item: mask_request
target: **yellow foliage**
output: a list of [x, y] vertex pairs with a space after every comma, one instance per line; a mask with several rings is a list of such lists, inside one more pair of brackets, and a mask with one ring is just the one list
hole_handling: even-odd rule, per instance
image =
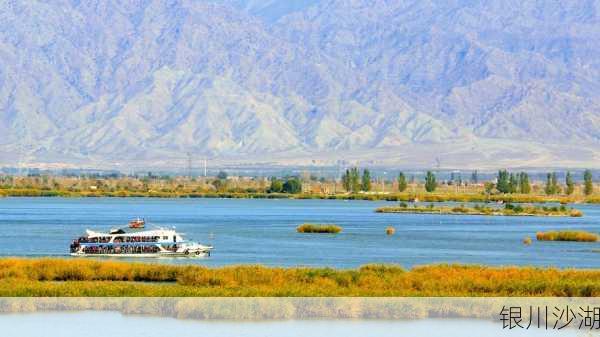
[[332, 234], [338, 233], [342, 231], [342, 228], [339, 226], [331, 224], [314, 224], [306, 223], [297, 227], [297, 232], [300, 233], [334, 233]]
[[174, 266], [138, 263], [104, 262], [91, 260], [31, 259], [0, 259], [0, 296], [138, 296], [161, 297], [202, 296], [403, 296], [600, 296], [600, 271], [588, 270], [564, 270], [535, 268], [440, 265], [418, 267], [406, 272], [401, 267], [386, 265], [367, 265], [355, 270], [339, 270], [328, 268], [273, 268], [249, 265], [212, 268], [197, 266]]
[[599, 238], [597, 234], [583, 231], [552, 231], [550, 232], [540, 232], [536, 233], [536, 239], [539, 241], [565, 241], [588, 242], [596, 242]]

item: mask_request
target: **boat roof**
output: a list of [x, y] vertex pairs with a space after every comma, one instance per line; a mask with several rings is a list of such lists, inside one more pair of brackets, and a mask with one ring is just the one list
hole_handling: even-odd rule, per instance
[[153, 229], [147, 229], [143, 227], [139, 228], [126, 227], [123, 227], [119, 228], [112, 229], [108, 232], [111, 234], [125, 234], [136, 233], [140, 232], [153, 231]]
[[168, 232], [169, 234], [174, 233], [178, 235], [182, 235], [173, 229], [157, 228], [150, 229], [146, 228], [136, 228], [124, 227], [120, 228], [112, 229], [106, 232], [99, 232], [91, 230], [86, 230], [87, 235], [92, 237], [105, 236], [120, 235], [136, 234], [152, 236], [167, 234], [163, 232]]

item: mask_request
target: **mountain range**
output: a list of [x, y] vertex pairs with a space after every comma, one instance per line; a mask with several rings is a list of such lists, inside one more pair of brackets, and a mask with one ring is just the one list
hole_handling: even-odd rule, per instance
[[227, 163], [302, 165], [307, 164], [329, 164], [342, 160], [370, 165], [472, 167], [598, 166], [600, 155], [600, 1], [428, 0], [99, 0], [7, 1], [0, 1], [0, 162], [8, 165], [116, 167], [166, 167], [182, 165], [188, 156]]

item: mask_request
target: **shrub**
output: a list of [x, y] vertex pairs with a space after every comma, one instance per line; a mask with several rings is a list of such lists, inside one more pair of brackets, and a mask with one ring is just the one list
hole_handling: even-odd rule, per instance
[[388, 226], [386, 229], [386, 234], [389, 235], [393, 235], [395, 232], [395, 228], [391, 226]]
[[586, 242], [594, 242], [598, 241], [598, 235], [594, 233], [591, 233], [583, 231], [551, 231], [549, 232], [540, 232], [536, 233], [536, 239], [539, 241], [563, 241]]
[[569, 213], [570, 216], [573, 217], [581, 217], [583, 216], [583, 212], [577, 209], [571, 209]]
[[297, 232], [300, 233], [331, 233], [335, 234], [341, 232], [342, 228], [339, 226], [331, 224], [314, 224], [306, 223], [297, 227]]
[[452, 212], [457, 213], [468, 213], [469, 211], [470, 210], [463, 205], [461, 205], [452, 208]]

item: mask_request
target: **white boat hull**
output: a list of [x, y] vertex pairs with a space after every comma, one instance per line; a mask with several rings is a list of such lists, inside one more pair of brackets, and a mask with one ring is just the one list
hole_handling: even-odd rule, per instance
[[169, 257], [201, 257], [210, 256], [210, 251], [205, 251], [203, 252], [200, 251], [196, 252], [191, 252], [187, 253], [173, 252], [166, 253], [164, 252], [152, 253], [120, 254], [106, 254], [100, 253], [96, 254], [78, 253], [71, 253], [70, 255], [74, 257], [111, 257], [134, 258], [146, 258]]

